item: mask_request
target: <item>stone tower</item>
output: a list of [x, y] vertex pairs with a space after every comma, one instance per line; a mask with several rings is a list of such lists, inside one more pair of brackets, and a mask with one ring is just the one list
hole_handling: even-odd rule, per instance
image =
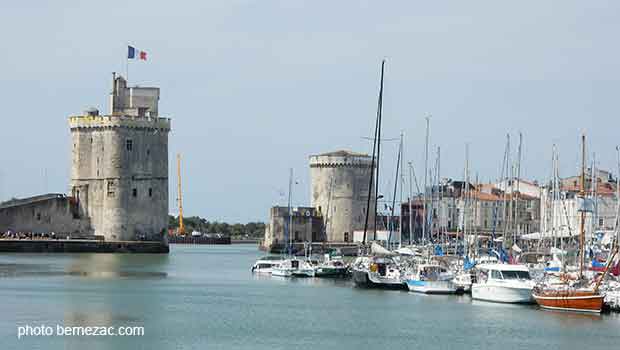
[[168, 221], [168, 134], [170, 130], [170, 119], [158, 117], [159, 88], [151, 87], [128, 87], [124, 78], [113, 73], [113, 84], [109, 99], [109, 115], [102, 115], [95, 109], [89, 109], [83, 115], [70, 117], [69, 122], [72, 138], [72, 161], [70, 191], [72, 196], [77, 199], [80, 215], [90, 218], [92, 228], [95, 235], [103, 236], [107, 240], [160, 240], [167, 229]]
[[[311, 186], [311, 205], [322, 214], [328, 241], [337, 242], [353, 242], [353, 231], [364, 229], [367, 206], [369, 183], [371, 173], [371, 156], [342, 150], [333, 152], [310, 156]], [[374, 196], [371, 196], [370, 209], [370, 215], [368, 223], [368, 230], [374, 228], [374, 210], [375, 206]]]

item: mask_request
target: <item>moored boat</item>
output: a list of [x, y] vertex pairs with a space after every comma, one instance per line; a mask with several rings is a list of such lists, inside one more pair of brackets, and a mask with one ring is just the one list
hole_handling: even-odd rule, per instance
[[338, 260], [334, 259], [335, 260], [329, 260], [321, 263], [314, 267], [315, 277], [336, 277], [347, 276], [349, 273], [349, 268], [342, 260]]
[[[540, 308], [567, 311], [599, 313], [603, 310], [604, 296], [599, 291], [600, 284], [604, 279], [615, 256], [617, 249], [611, 254], [610, 261], [599, 280], [593, 285], [592, 281], [584, 275], [584, 268], [586, 244], [585, 239], [585, 212], [592, 212], [591, 206], [587, 205], [586, 191], [585, 140], [585, 134], [582, 137], [582, 159], [579, 192], [578, 196], [581, 200], [578, 210], [580, 217], [579, 244], [579, 253], [578, 260], [579, 272], [575, 279], [570, 278], [566, 273], [560, 274], [560, 279], [554, 283], [549, 277], [541, 281], [536, 287], [533, 292], [533, 296]], [[556, 275], [553, 279], [557, 279]]]
[[252, 267], [251, 270], [254, 273], [267, 274], [271, 274], [274, 267], [279, 265], [284, 259], [283, 257], [279, 256], [272, 255], [270, 256], [266, 256], [258, 259]]
[[298, 268], [292, 271], [292, 276], [299, 277], [314, 277], [315, 275], [315, 269], [313, 265], [308, 261], [304, 261], [299, 261]]
[[523, 265], [497, 264], [487, 264], [477, 266], [478, 274], [476, 278], [476, 283], [473, 283], [471, 289], [473, 299], [478, 300], [503, 303], [533, 303], [532, 290], [535, 284], [531, 279], [527, 266]]
[[353, 279], [356, 286], [366, 288], [392, 289], [397, 290], [406, 290], [407, 288], [401, 277], [401, 271], [395, 262], [390, 257], [359, 257], [355, 262], [352, 269]]
[[534, 298], [540, 307], [547, 309], [558, 310], [582, 312], [587, 312], [600, 313], [603, 308], [604, 296], [595, 290], [573, 288], [568, 286], [557, 287], [545, 289], [546, 288], [535, 289], [533, 293]]
[[446, 269], [437, 264], [420, 264], [417, 265], [413, 274], [406, 279], [406, 283], [409, 291], [428, 294], [453, 294], [457, 292], [456, 285], [452, 282], [454, 275]]
[[291, 277], [295, 271], [297, 271], [300, 265], [300, 260], [294, 259], [286, 259], [276, 266], [272, 267], [272, 276], [283, 277]]

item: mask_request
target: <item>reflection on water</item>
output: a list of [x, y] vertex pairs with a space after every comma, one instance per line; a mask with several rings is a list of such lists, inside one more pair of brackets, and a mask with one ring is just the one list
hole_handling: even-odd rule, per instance
[[[89, 349], [238, 349], [242, 350], [281, 349], [331, 349], [354, 350], [370, 348], [485, 349], [500, 347], [504, 350], [535, 348], [550, 350], [580, 350], [586, 348], [615, 348], [620, 341], [620, 315], [613, 314], [600, 316], [540, 311], [536, 306], [510, 305], [472, 301], [470, 296], [431, 296], [407, 292], [356, 288], [351, 280], [319, 278], [280, 278], [250, 273], [250, 267], [261, 254], [254, 246], [173, 246], [170, 255], [84, 254], [29, 255], [25, 254], [0, 254], [0, 298], [3, 302], [0, 324], [1, 349]], [[75, 326], [145, 326], [145, 337], [34, 337], [18, 341], [15, 332], [15, 324], [41, 324]]]
[[[49, 255], [42, 255], [32, 260], [49, 260], [50, 264], [38, 263], [6, 263], [0, 262], [0, 278], [33, 277], [49, 277], [68, 276], [92, 278], [134, 278], [138, 279], [159, 278], [167, 278], [167, 272], [157, 271], [160, 267], [165, 266], [168, 261], [169, 257], [163, 254], [149, 255], [105, 254], [57, 254], [61, 261]], [[67, 264], [63, 265], [61, 260], [66, 260]]]

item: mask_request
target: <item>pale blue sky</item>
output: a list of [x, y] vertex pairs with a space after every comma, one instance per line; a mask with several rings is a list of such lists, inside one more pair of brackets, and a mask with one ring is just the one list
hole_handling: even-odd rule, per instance
[[[268, 208], [279, 200], [279, 190], [287, 187], [288, 168], [293, 166], [298, 181], [293, 200], [298, 204], [309, 203], [308, 155], [342, 148], [371, 153], [371, 143], [360, 138], [373, 133], [380, 60], [387, 57], [384, 122], [385, 137], [397, 137], [402, 129], [406, 137], [405, 159], [413, 161], [417, 172], [422, 174], [425, 113], [432, 113], [432, 144], [442, 146], [442, 174], [454, 178], [463, 176], [464, 144], [470, 143], [471, 166], [485, 181], [499, 176], [506, 134], [524, 133], [523, 174], [542, 181], [550, 174], [551, 143], [559, 144], [562, 176], [577, 170], [579, 133], [586, 130], [601, 167], [616, 169], [615, 149], [620, 122], [618, 117], [620, 1], [244, 1], [47, 1], [19, 0], [0, 3], [0, 27], [3, 53], [0, 57], [3, 150], [0, 154], [0, 199], [67, 190], [69, 171], [69, 133], [66, 117], [94, 105], [105, 111], [112, 71], [125, 72], [126, 42], [148, 52], [150, 61], [131, 64], [130, 83], [161, 86], [160, 113], [173, 118], [170, 140], [171, 178], [171, 213], [176, 199], [174, 155], [181, 151], [184, 157], [185, 210], [187, 214], [228, 221], [266, 220]], [[392, 179], [397, 144], [385, 144], [385, 172]], [[381, 187], [387, 195], [389, 179], [385, 177]]]

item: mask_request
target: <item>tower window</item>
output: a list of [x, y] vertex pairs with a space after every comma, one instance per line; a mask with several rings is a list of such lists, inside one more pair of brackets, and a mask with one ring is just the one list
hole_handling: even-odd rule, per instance
[[151, 196], [152, 198], [152, 188], [149, 188], [148, 193], [150, 198]]
[[137, 188], [133, 188], [132, 191], [132, 195], [133, 197], [137, 197]]
[[113, 181], [108, 181], [107, 186], [107, 193], [108, 197], [114, 197], [115, 195], [115, 185]]
[[148, 157], [150, 154], [150, 149], [147, 149], [146, 153]]
[[133, 149], [133, 140], [131, 139], [127, 139], [126, 142], [126, 147], [127, 151], [132, 151]]

